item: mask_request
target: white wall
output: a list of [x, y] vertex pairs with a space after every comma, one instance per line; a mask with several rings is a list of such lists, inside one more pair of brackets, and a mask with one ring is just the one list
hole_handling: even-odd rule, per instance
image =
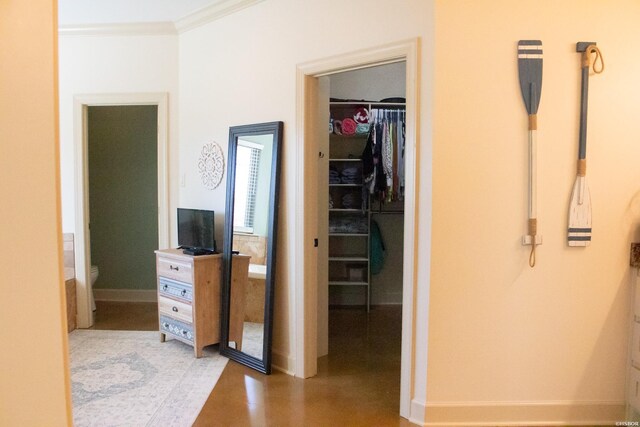
[[[377, 2], [373, 8], [371, 2], [362, 0], [346, 2], [338, 0], [322, 1], [270, 0], [180, 35], [180, 148], [183, 171], [202, 145], [209, 140], [226, 141], [229, 126], [278, 120], [284, 121], [283, 177], [281, 191], [275, 298], [274, 360], [277, 364], [288, 363], [293, 370], [295, 326], [293, 303], [296, 285], [292, 279], [293, 266], [289, 262], [293, 245], [291, 232], [296, 214], [294, 195], [295, 183], [303, 178], [296, 175], [296, 65], [309, 61], [416, 37], [421, 37], [422, 79], [420, 122], [421, 129], [419, 172], [420, 187], [419, 200], [423, 208], [417, 232], [419, 245], [418, 298], [425, 301], [429, 283], [430, 201], [430, 143], [429, 98], [430, 66], [427, 62], [432, 51], [425, 48], [433, 42], [432, 2], [413, 0], [397, 2]], [[222, 187], [212, 192], [205, 192], [187, 178], [187, 186], [181, 190], [181, 202], [207, 199], [207, 205], [220, 213], [224, 210], [225, 191]], [[418, 350], [416, 388], [420, 389], [426, 380], [426, 355], [422, 348]], [[417, 402], [425, 402], [424, 390], [416, 394]], [[384, 31], [374, 27], [375, 22], [384, 23]], [[417, 326], [424, 332], [426, 321]]]
[[406, 89], [406, 63], [405, 61], [334, 74], [330, 76], [330, 95], [333, 98], [374, 101], [379, 101], [386, 98], [395, 97], [405, 97]]
[[79, 94], [99, 94], [161, 92], [169, 94], [169, 164], [171, 241], [175, 243], [176, 215], [178, 187], [178, 83], [178, 36], [75, 36], [65, 35], [59, 37], [60, 113], [61, 171], [63, 230], [67, 232], [73, 232], [75, 227], [74, 162], [74, 145], [73, 96]]

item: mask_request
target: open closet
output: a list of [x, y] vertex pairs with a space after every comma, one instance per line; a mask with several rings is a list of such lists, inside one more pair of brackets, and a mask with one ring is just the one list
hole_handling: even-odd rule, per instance
[[[359, 384], [358, 393], [366, 392], [369, 399], [392, 414], [399, 411], [402, 329], [404, 218], [404, 167], [406, 66], [404, 61], [388, 64], [333, 74], [319, 79], [320, 92], [326, 95], [326, 104], [318, 110], [327, 124], [327, 136], [320, 136], [318, 167], [318, 325], [318, 374], [323, 375], [340, 372], [340, 378], [349, 378]], [[341, 384], [340, 389], [349, 390], [347, 384]]]
[[320, 166], [328, 168], [328, 182], [319, 189], [328, 188], [327, 212], [328, 230], [327, 260], [329, 303], [330, 307], [363, 306], [368, 313], [372, 306], [400, 305], [402, 301], [404, 205], [405, 69], [403, 62], [331, 75], [329, 79], [330, 90], [328, 160]]

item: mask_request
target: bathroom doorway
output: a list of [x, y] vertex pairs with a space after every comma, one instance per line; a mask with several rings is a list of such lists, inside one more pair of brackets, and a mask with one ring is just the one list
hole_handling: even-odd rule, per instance
[[154, 250], [158, 248], [157, 129], [157, 105], [119, 105], [115, 106], [89, 106], [87, 115], [88, 145], [89, 205], [91, 278], [95, 329], [157, 329], [157, 314], [152, 300], [156, 291], [155, 259]]
[[[91, 283], [91, 265], [97, 266], [99, 274], [96, 283], [96, 299], [100, 301], [153, 303], [155, 299], [155, 279], [149, 284], [148, 273], [155, 270], [154, 249], [169, 246], [169, 232], [167, 146], [167, 94], [76, 95], [74, 108], [76, 181], [75, 245], [76, 291], [78, 303], [78, 328], [88, 328], [94, 325], [94, 295]], [[139, 316], [134, 312], [123, 315], [133, 320]], [[97, 142], [89, 140], [97, 135], [102, 141]], [[145, 134], [148, 139], [145, 144], [139, 143]], [[141, 176], [140, 169], [146, 169]]]

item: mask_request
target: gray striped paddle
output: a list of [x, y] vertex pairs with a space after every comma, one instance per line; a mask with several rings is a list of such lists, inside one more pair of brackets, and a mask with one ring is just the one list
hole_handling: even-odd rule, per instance
[[[593, 64], [595, 73], [601, 73], [604, 69], [604, 64], [599, 50], [594, 42], [577, 42], [576, 51], [582, 53], [581, 58], [581, 98], [579, 142], [577, 173], [572, 192], [569, 208], [568, 233], [568, 246], [587, 246], [591, 243], [592, 221], [590, 192], [586, 180], [586, 149], [589, 71]], [[595, 63], [599, 58], [601, 62], [601, 69], [595, 69]], [[595, 52], [595, 60], [591, 63], [591, 56]]]
[[542, 56], [542, 42], [538, 40], [519, 40], [518, 45], [518, 61], [519, 81], [523, 99], [528, 115], [529, 176], [528, 209], [528, 234], [523, 237], [523, 245], [532, 245], [529, 260], [529, 265], [534, 268], [536, 260], [535, 253], [536, 246], [542, 243], [542, 239], [537, 233], [537, 117], [537, 113], [541, 94], [543, 61]]

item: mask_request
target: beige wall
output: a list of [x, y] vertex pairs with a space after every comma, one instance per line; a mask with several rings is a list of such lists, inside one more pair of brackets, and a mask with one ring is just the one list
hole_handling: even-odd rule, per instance
[[55, 1], [47, 0], [22, 1], [11, 0], [0, 3], [0, 130], [0, 200], [0, 234], [3, 245], [0, 249], [0, 267], [2, 274], [0, 289], [3, 301], [0, 311], [0, 343], [0, 426], [57, 426], [70, 425], [70, 398], [62, 269], [62, 251], [58, 162], [57, 77]]
[[[441, 420], [476, 421], [550, 420], [551, 414], [567, 405], [574, 405], [573, 411], [558, 412], [557, 419], [568, 421], [590, 419], [614, 421], [622, 419], [630, 291], [629, 244], [636, 237], [640, 215], [640, 121], [638, 115], [640, 60], [633, 45], [640, 39], [640, 4], [637, 0], [603, 1], [486, 1], [438, 0], [436, 4], [436, 52], [433, 163], [433, 247], [429, 322], [428, 399], [427, 419], [434, 422]], [[519, 243], [526, 229], [527, 201], [527, 119], [518, 84], [516, 46], [518, 39], [542, 39], [544, 48], [544, 77], [538, 120], [539, 179], [538, 230], [545, 242], [538, 248], [536, 268], [527, 266], [529, 250]], [[589, 248], [567, 248], [566, 235], [569, 196], [575, 177], [579, 114], [579, 56], [575, 51], [576, 41], [596, 41], [603, 52], [607, 68], [603, 74], [591, 77], [587, 152], [589, 185], [593, 204], [593, 242]], [[528, 401], [544, 406], [533, 410]], [[490, 408], [507, 407], [498, 414]], [[589, 409], [574, 410], [585, 404]]]

